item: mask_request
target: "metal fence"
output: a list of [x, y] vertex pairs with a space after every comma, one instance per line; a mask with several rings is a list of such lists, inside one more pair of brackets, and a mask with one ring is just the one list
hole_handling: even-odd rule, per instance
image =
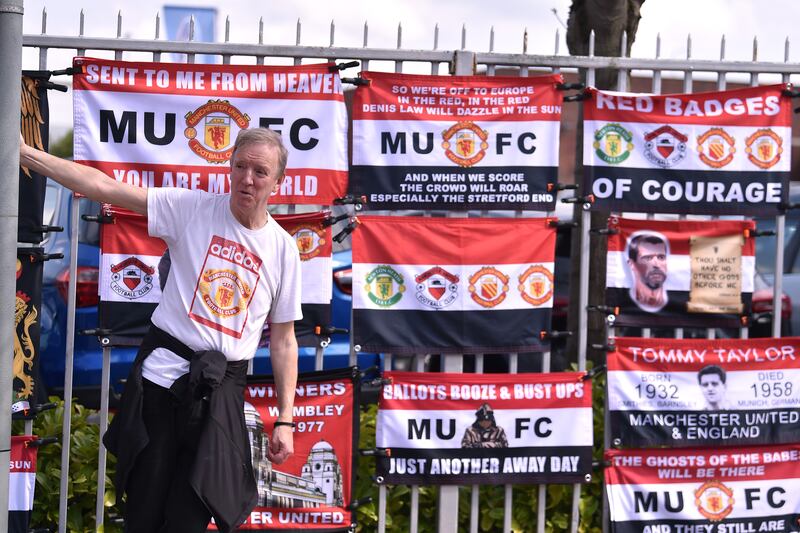
[[[527, 35], [522, 36], [522, 54], [494, 53], [494, 31], [490, 34], [487, 52], [477, 52], [465, 49], [466, 29], [462, 29], [461, 50], [438, 50], [438, 27], [434, 30], [432, 49], [403, 49], [401, 26], [397, 28], [397, 49], [370, 48], [368, 25], [363, 25], [363, 47], [341, 47], [335, 45], [335, 26], [331, 23], [329, 47], [305, 46], [301, 45], [301, 22], [297, 23], [295, 44], [263, 45], [263, 21], [259, 22], [258, 44], [230, 43], [230, 25], [227, 21], [223, 43], [195, 43], [191, 26], [189, 40], [185, 42], [160, 40], [159, 21], [156, 16], [154, 39], [122, 39], [122, 15], [117, 16], [116, 38], [93, 38], [84, 36], [84, 17], [81, 11], [78, 36], [51, 36], [46, 31], [46, 12], [42, 12], [41, 34], [23, 36], [23, 46], [38, 49], [39, 69], [48, 70], [48, 51], [58, 49], [74, 51], [74, 55], [92, 55], [94, 51], [112, 52], [116, 60], [132, 59], [141, 62], [142, 53], [150, 54], [150, 61], [160, 62], [164, 53], [186, 54], [188, 62], [194, 62], [196, 53], [218, 56], [224, 64], [231, 64], [233, 58], [254, 58], [257, 64], [291, 60], [296, 64], [325, 60], [358, 60], [363, 70], [369, 69], [371, 61], [389, 62], [395, 72], [403, 72], [409, 64], [428, 66], [431, 74], [470, 75], [480, 71], [492, 77], [500, 69], [526, 76], [540, 72], [561, 72], [573, 74], [585, 68], [587, 85], [593, 85], [596, 70], [609, 68], [618, 71], [617, 90], [626, 90], [630, 72], [638, 71], [651, 80], [651, 93], [662, 93], [662, 72], [682, 78], [683, 92], [692, 92], [695, 73], [702, 72], [716, 78], [717, 89], [725, 89], [729, 73], [747, 78], [751, 85], [757, 85], [761, 74], [778, 75], [786, 83], [794, 73], [800, 73], [800, 63], [789, 63], [789, 43], [787, 39], [784, 62], [757, 61], [757, 40], [753, 44], [753, 61], [725, 61], [725, 36], [721, 40], [719, 60], [692, 59], [691, 36], [686, 42], [686, 59], [660, 59], [660, 40], [656, 42], [652, 58], [614, 58], [594, 56], [594, 39], [592, 35], [588, 56], [561, 55], [559, 31], [555, 31], [553, 53], [530, 54], [526, 48]], [[587, 312], [589, 285], [589, 203], [581, 206], [582, 230], [573, 232], [580, 241], [580, 274], [577, 369], [586, 370], [587, 340]], [[479, 531], [479, 489], [478, 485], [471, 487], [469, 520], [467, 524], [459, 524], [458, 515], [459, 486], [444, 486], [439, 489], [437, 530], [441, 532]], [[71, 412], [77, 245], [78, 211], [76, 202], [72, 204], [70, 274], [65, 382], [64, 387], [65, 413]], [[59, 533], [66, 532], [68, 463], [71, 420], [66, 416], [63, 427], [63, 445]], [[108, 417], [107, 407], [111, 348], [105, 346], [103, 355], [101, 432], [105, 430]], [[783, 247], [776, 247], [773, 309], [781, 309]], [[103, 484], [106, 456], [101, 446], [98, 459], [97, 527], [103, 524]], [[546, 486], [538, 486], [536, 532], [544, 532], [546, 523]], [[419, 530], [419, 487], [413, 485], [410, 489], [410, 532]], [[579, 508], [581, 485], [574, 485], [569, 530], [576, 533], [580, 524]], [[444, 355], [440, 369], [449, 372], [463, 372], [464, 360], [461, 355]], [[513, 486], [505, 486], [504, 531], [511, 531]], [[383, 484], [379, 488], [379, 531], [385, 531], [387, 488]], [[783, 243], [784, 215], [776, 218], [776, 243]], [[780, 336], [782, 315], [776, 311], [773, 318], [773, 335]], [[516, 373], [518, 366], [518, 354], [509, 354], [509, 372]], [[422, 372], [426, 353], [414, 357], [414, 369]], [[550, 354], [544, 352], [541, 364], [542, 372], [550, 372]], [[483, 355], [476, 355], [475, 372], [482, 373], [484, 365]], [[351, 363], [355, 363], [357, 348], [351, 343]], [[385, 366], [391, 368], [392, 356], [385, 355]], [[542, 216], [546, 214], [518, 213], [514, 216]], [[607, 449], [612, 446], [606, 433], [604, 444]], [[742, 327], [740, 337], [747, 338], [748, 330]], [[674, 336], [681, 338], [684, 331], [677, 329]], [[609, 334], [613, 334], [613, 322], [609, 321]], [[715, 330], [708, 330], [707, 337], [713, 338]], [[650, 336], [650, 330], [644, 329], [643, 336]], [[622, 51], [626, 48], [623, 34]]]

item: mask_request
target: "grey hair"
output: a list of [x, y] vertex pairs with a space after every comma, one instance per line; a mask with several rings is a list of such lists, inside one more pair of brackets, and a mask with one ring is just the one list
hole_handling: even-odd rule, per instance
[[267, 128], [260, 127], [248, 129], [240, 130], [236, 139], [231, 156], [231, 163], [235, 154], [238, 149], [251, 145], [258, 144], [264, 144], [270, 146], [276, 150], [278, 157], [278, 164], [277, 173], [279, 177], [279, 182], [283, 181], [288, 158], [288, 152], [283, 143], [281, 135], [274, 131]]

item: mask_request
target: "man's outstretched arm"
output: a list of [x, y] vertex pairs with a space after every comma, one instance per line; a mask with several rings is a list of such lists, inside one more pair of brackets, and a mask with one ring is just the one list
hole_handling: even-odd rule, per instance
[[69, 189], [79, 193], [95, 201], [113, 204], [141, 214], [146, 214], [147, 208], [147, 189], [132, 186], [119, 182], [96, 169], [57, 157], [29, 146], [20, 138], [20, 164], [44, 176], [49, 177]]
[[[294, 322], [270, 323], [270, 358], [274, 376], [277, 393], [277, 400], [279, 412], [277, 420], [283, 422], [292, 422], [294, 399], [297, 380], [298, 348], [294, 330]], [[293, 453], [293, 437], [292, 428], [288, 426], [277, 426], [272, 433], [269, 450], [270, 460], [277, 465], [283, 462]]]

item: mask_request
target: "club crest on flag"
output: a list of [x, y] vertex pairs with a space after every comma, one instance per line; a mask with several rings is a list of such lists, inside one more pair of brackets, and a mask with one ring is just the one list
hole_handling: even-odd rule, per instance
[[326, 244], [325, 233], [319, 226], [309, 224], [298, 226], [291, 232], [298, 247], [301, 261], [307, 261], [317, 256], [321, 253], [321, 247]]
[[198, 289], [205, 305], [213, 314], [224, 319], [232, 317], [247, 309], [252, 292], [248, 284], [241, 280], [234, 270], [226, 269], [208, 269], [202, 274]]
[[720, 168], [725, 166], [732, 161], [736, 151], [734, 138], [721, 128], [711, 128], [697, 138], [697, 148], [700, 160], [707, 165], [714, 168]]
[[390, 307], [395, 304], [402, 298], [405, 288], [403, 276], [396, 271], [389, 265], [381, 265], [369, 272], [366, 277], [366, 283], [364, 287], [367, 292], [368, 298], [375, 304], [382, 307]]
[[[33, 369], [35, 350], [34, 344], [31, 338], [30, 329], [36, 322], [38, 317], [38, 312], [36, 308], [31, 302], [31, 298], [22, 291], [17, 291], [15, 301], [15, 318], [14, 353], [12, 369], [14, 378], [20, 380], [22, 387], [14, 393], [19, 400], [26, 400], [32, 395], [34, 390], [33, 378], [30, 374]], [[29, 405], [25, 406], [21, 403], [23, 409], [28, 409]]]
[[[227, 100], [211, 100], [185, 115], [186, 127], [183, 134], [189, 140], [188, 144], [192, 152], [209, 163], [226, 164], [232, 155], [233, 149], [230, 145], [232, 136], [232, 123], [241, 130], [249, 127], [250, 117], [242, 112]], [[203, 134], [198, 141], [197, 127], [203, 123]]]
[[111, 282], [110, 286], [113, 291], [119, 295], [130, 300], [134, 300], [140, 298], [150, 292], [153, 287], [153, 276], [155, 272], [155, 268], [147, 265], [137, 257], [132, 256], [115, 265], [111, 265]]
[[519, 276], [519, 284], [518, 288], [523, 299], [532, 305], [539, 306], [551, 299], [553, 292], [553, 273], [541, 265], [531, 265], [523, 274]]
[[644, 137], [645, 141], [645, 155], [650, 162], [658, 166], [664, 168], [672, 167], [683, 159], [686, 154], [686, 144], [688, 137], [668, 125], [664, 125], [653, 131], [648, 133]]
[[457, 123], [442, 133], [443, 141], [441, 145], [448, 159], [462, 167], [470, 167], [476, 164], [483, 159], [485, 155], [485, 151], [488, 147], [488, 132], [482, 129], [472, 122], [465, 121]]
[[495, 307], [504, 301], [509, 289], [508, 282], [510, 278], [494, 267], [483, 267], [469, 277], [469, 290], [471, 298], [480, 305], [487, 308]]
[[625, 129], [619, 123], [610, 123], [595, 131], [594, 138], [593, 147], [597, 156], [606, 163], [616, 165], [626, 160], [629, 156], [634, 147], [631, 132]]
[[454, 275], [440, 267], [436, 266], [415, 277], [416, 287], [416, 297], [419, 302], [427, 306], [438, 309], [446, 307], [454, 302], [458, 295], [458, 287], [459, 277]]
[[769, 128], [759, 129], [747, 138], [745, 151], [748, 155], [748, 159], [754, 164], [762, 169], [770, 168], [779, 162], [783, 150], [781, 137]]
[[732, 512], [734, 503], [733, 491], [721, 482], [713, 480], [703, 483], [695, 492], [695, 504], [699, 512], [708, 519], [714, 522], [721, 521]]

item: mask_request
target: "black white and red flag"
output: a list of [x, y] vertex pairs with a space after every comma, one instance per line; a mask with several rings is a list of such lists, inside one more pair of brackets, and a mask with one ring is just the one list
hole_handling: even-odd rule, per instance
[[615, 350], [608, 354], [608, 404], [611, 436], [620, 446], [637, 447], [665, 446], [676, 447], [703, 446], [738, 446], [800, 442], [800, 338], [732, 339], [709, 340], [705, 339], [619, 338], [614, 339]]
[[148, 236], [147, 218], [127, 210], [104, 206], [104, 214], [110, 218], [110, 222], [101, 225], [99, 290], [100, 300], [98, 311], [98, 320], [101, 328], [111, 330], [111, 344], [121, 346], [138, 346], [149, 327], [151, 316], [161, 298], [158, 264], [167, 246], [161, 239]]
[[660, 221], [612, 217], [609, 222], [606, 286], [606, 305], [615, 308], [616, 318], [615, 325], [641, 327], [742, 327], [750, 313], [755, 273], [755, 224], [751, 221], [716, 220], [712, 221]]
[[258, 503], [239, 530], [253, 530], [272, 531], [295, 530], [327, 532], [350, 531], [355, 522], [355, 514], [348, 509], [354, 497], [356, 462], [359, 433], [359, 373], [355, 367], [335, 370], [301, 374], [298, 380], [294, 404], [293, 419], [296, 424], [294, 431], [294, 454], [282, 465], [273, 465], [267, 458], [269, 440], [278, 412], [275, 384], [271, 376], [249, 377], [245, 392], [245, 417], [250, 441], [251, 453], [258, 489]]
[[11, 408], [13, 419], [29, 419], [36, 415], [30, 408], [47, 401], [47, 395], [40, 371], [40, 348], [42, 309], [43, 249], [39, 247], [17, 248], [13, 352], [13, 390]]
[[295, 322], [295, 335], [300, 346], [318, 346], [320, 337], [314, 330], [318, 326], [326, 327], [330, 325], [330, 309], [332, 294], [332, 228], [323, 224], [328, 214], [324, 212], [313, 213], [286, 215], [273, 215], [274, 219], [294, 238], [300, 252], [302, 284], [301, 293], [302, 319]]
[[8, 489], [9, 498], [8, 503], [8, 533], [28, 533], [34, 501], [38, 448], [34, 446], [28, 446], [29, 442], [36, 440], [36, 436], [29, 435], [25, 436], [12, 436], [11, 441]]
[[[26, 144], [44, 151], [48, 151], [49, 141], [49, 105], [46, 86], [51, 75], [49, 71], [25, 71], [21, 78], [21, 95], [20, 130]], [[44, 239], [42, 229], [46, 183], [46, 177], [20, 165], [19, 176], [19, 191], [17, 237], [18, 242], [39, 243]]]
[[583, 373], [570, 372], [547, 374], [470, 374], [385, 372], [383, 388], [380, 395], [376, 432], [376, 447], [387, 452], [377, 460], [377, 475], [386, 484], [483, 484], [538, 483], [582, 483], [591, 471], [592, 449], [593, 444], [591, 382]]
[[607, 450], [606, 457], [610, 464], [604, 469], [612, 533], [723, 533], [800, 532], [800, 444], [781, 445], [717, 449], [708, 448], [644, 450]]
[[347, 185], [347, 115], [338, 71], [331, 71], [330, 64], [291, 66], [227, 65], [127, 62], [77, 57], [73, 65], [81, 71], [73, 77], [75, 136], [74, 160], [97, 168], [118, 181], [141, 187], [179, 187], [216, 193], [229, 193], [229, 162], [236, 137], [242, 129], [268, 127], [280, 133], [289, 152], [284, 181], [270, 203], [305, 204], [328, 204], [345, 193]]
[[548, 345], [542, 334], [550, 329], [554, 281], [555, 230], [546, 218], [483, 219], [361, 216], [359, 229], [353, 235], [353, 341], [367, 351], [403, 353], [432, 353], [536, 352], [546, 350]]
[[528, 77], [437, 76], [371, 72], [362, 72], [361, 77], [370, 83], [357, 88], [353, 104], [353, 163], [351, 169], [351, 191], [358, 196], [364, 195], [372, 209], [520, 209], [553, 210], [555, 203], [555, 186], [558, 174], [560, 117], [563, 97], [557, 87], [564, 79], [559, 75]]
[[792, 107], [790, 97], [784, 94], [786, 83], [726, 91], [689, 94], [655, 95], [601, 91], [591, 88], [584, 103], [584, 132], [583, 159], [585, 167], [583, 189], [594, 196], [594, 208], [608, 211], [653, 212], [686, 214], [775, 215], [783, 211], [787, 199], [791, 159], [791, 141]]

